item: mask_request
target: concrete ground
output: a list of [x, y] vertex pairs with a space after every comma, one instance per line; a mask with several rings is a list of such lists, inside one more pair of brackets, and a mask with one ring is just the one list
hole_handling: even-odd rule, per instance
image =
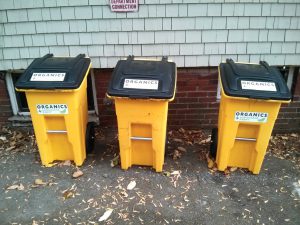
[[[253, 175], [245, 170], [230, 171], [226, 174], [208, 168], [205, 156], [209, 148], [209, 143], [191, 143], [186, 140], [178, 140], [178, 136], [169, 138], [163, 173], [156, 173], [152, 168], [135, 166], [126, 171], [121, 170], [119, 165], [112, 167], [111, 162], [118, 153], [117, 139], [112, 131], [104, 130], [99, 133], [94, 152], [88, 156], [84, 164], [80, 169], [84, 174], [75, 179], [71, 176], [76, 170], [75, 166], [61, 163], [48, 168], [42, 166], [30, 131], [20, 134], [10, 132], [5, 144], [0, 149], [0, 224], [141, 224], [240, 224], [300, 224], [300, 184], [299, 149], [294, 150], [297, 154], [293, 158], [288, 150], [284, 152], [288, 155], [276, 153], [266, 155], [260, 175]], [[299, 134], [291, 137], [279, 138], [280, 144], [274, 143], [270, 147], [282, 146], [283, 141], [292, 145], [284, 144], [285, 148], [299, 148]], [[17, 146], [7, 147], [8, 141], [18, 135], [22, 143], [16, 142]], [[113, 209], [109, 218], [101, 223], [97, 220], [109, 209]], [[127, 190], [127, 185], [132, 181], [136, 181], [136, 186], [131, 190]], [[178, 152], [174, 151], [178, 146], [182, 146]], [[207, 134], [203, 134], [203, 138], [208, 138]], [[6, 132], [2, 131], [2, 138]]]

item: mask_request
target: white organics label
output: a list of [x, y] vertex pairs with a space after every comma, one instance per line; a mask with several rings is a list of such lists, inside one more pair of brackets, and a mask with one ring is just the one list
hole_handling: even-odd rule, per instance
[[159, 80], [148, 80], [130, 79], [125, 79], [124, 83], [123, 88], [136, 89], [143, 89], [154, 90], [158, 90]]
[[128, 12], [137, 11], [138, 9], [138, 0], [110, 0], [110, 6], [112, 11], [115, 12]]
[[253, 81], [249, 81], [241, 80], [241, 83], [242, 89], [252, 90], [267, 91], [277, 91], [276, 86], [274, 82], [263, 82]]
[[266, 123], [268, 118], [268, 113], [264, 112], [250, 112], [236, 111], [235, 114], [235, 121], [244, 122], [253, 122]]
[[31, 77], [30, 81], [63, 81], [65, 77], [66, 73], [33, 73]]
[[65, 104], [37, 104], [36, 107], [38, 114], [68, 114], [68, 106]]

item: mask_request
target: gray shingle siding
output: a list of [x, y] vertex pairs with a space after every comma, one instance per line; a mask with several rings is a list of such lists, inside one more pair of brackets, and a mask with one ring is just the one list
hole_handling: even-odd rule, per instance
[[107, 0], [0, 0], [0, 70], [25, 68], [32, 59], [43, 55], [48, 52], [58, 55], [75, 55], [79, 53], [85, 53], [91, 57], [94, 67], [108, 68], [113, 67], [118, 59], [130, 54], [138, 56], [153, 57], [164, 55], [169, 55], [180, 67], [217, 66], [221, 60], [231, 57], [237, 60], [256, 62], [260, 60], [265, 60], [274, 65], [300, 65], [300, 0], [140, 0], [139, 11], [132, 13], [117, 13], [111, 12]]

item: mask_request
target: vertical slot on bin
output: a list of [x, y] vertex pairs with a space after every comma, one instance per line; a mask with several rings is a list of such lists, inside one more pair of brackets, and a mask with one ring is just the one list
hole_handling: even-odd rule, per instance
[[240, 123], [238, 127], [236, 136], [233, 148], [231, 149], [230, 154], [228, 166], [232, 165], [236, 167], [249, 168], [250, 163], [252, 156], [252, 154], [256, 154], [256, 141], [259, 131], [259, 125], [248, 124], [244, 124]]
[[68, 139], [68, 132], [66, 127], [65, 120], [64, 116], [45, 116], [46, 131], [47, 133], [48, 139], [48, 143], [55, 159], [52, 160], [65, 160], [74, 159], [73, 155], [72, 146], [69, 142]]
[[131, 148], [132, 164], [139, 165], [152, 166], [153, 164], [153, 159], [152, 138], [152, 126], [149, 124], [131, 124]]

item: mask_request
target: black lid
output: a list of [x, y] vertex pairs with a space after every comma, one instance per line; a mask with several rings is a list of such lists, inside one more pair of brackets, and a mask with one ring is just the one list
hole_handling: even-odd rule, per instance
[[176, 64], [172, 62], [168, 62], [167, 58], [163, 57], [162, 61], [138, 60], [134, 60], [133, 57], [128, 57], [128, 60], [119, 60], [113, 72], [111, 81], [110, 82], [107, 93], [111, 96], [127, 97], [132, 98], [148, 98], [165, 99], [169, 99], [173, 98], [174, 94], [175, 85], [176, 79]]
[[53, 57], [53, 54], [48, 54], [43, 57], [35, 59], [29, 66], [21, 76], [18, 80], [15, 85], [17, 89], [40, 89], [44, 90], [51, 89], [74, 89], [78, 88], [81, 84], [88, 69], [90, 65], [90, 58], [85, 58], [85, 54], [81, 54], [76, 57]]
[[236, 63], [231, 59], [227, 59], [225, 63], [221, 63], [219, 67], [220, 71], [220, 75], [223, 89], [226, 95], [230, 96], [251, 98], [256, 99], [291, 100], [291, 95], [289, 90], [279, 70], [275, 67], [270, 67], [266, 62], [262, 61], [258, 64], [252, 64]]

